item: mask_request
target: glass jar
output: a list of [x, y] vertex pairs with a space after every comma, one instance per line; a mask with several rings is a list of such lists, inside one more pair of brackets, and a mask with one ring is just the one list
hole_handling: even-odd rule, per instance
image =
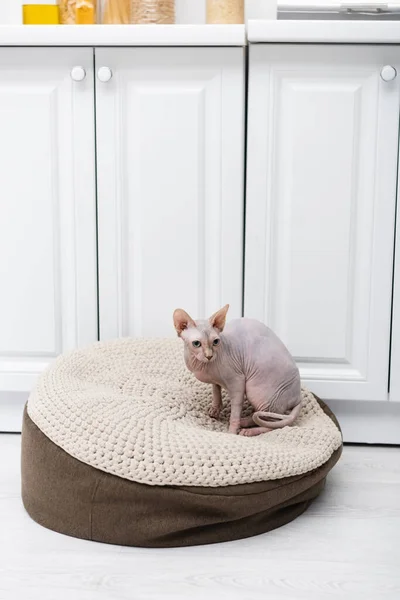
[[131, 22], [137, 24], [171, 24], [175, 23], [175, 0], [132, 0], [131, 9], [132, 10], [131, 17]]
[[82, 24], [87, 25], [96, 23], [96, 0], [76, 0], [76, 8], [75, 12], [76, 18], [76, 24]]
[[97, 21], [97, 0], [59, 0], [60, 17], [60, 21], [62, 25], [85, 24], [95, 24]]
[[244, 0], [207, 0], [207, 24], [244, 24]]
[[76, 23], [76, 0], [59, 0], [60, 20], [61, 24], [67, 25], [71, 25]]
[[131, 21], [131, 0], [105, 0], [102, 23], [105, 24], [129, 24]]

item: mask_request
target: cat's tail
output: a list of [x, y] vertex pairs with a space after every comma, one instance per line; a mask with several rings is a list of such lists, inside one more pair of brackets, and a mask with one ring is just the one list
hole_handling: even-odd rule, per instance
[[252, 415], [254, 423], [259, 426], [264, 427], [271, 429], [276, 429], [285, 427], [293, 425], [295, 421], [299, 415], [302, 407], [302, 401], [300, 401], [291, 411], [288, 415], [284, 415], [270, 412], [258, 411]]

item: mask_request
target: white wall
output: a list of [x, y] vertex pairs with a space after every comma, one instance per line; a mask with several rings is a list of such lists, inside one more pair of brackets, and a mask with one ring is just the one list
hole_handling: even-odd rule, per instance
[[176, 23], [205, 23], [206, 15], [206, 0], [176, 0]]
[[15, 24], [22, 24], [22, 2], [19, 0], [0, 0], [0, 24], [6, 24], [4, 25]]

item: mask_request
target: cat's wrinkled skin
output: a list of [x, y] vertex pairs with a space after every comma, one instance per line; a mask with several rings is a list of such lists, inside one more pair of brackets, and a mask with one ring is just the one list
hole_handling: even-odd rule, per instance
[[[299, 372], [294, 360], [285, 346], [271, 330], [259, 321], [245, 318], [233, 320], [225, 327], [226, 315], [230, 305], [226, 305], [208, 320], [194, 320], [182, 309], [175, 310], [173, 318], [176, 331], [185, 343], [184, 352], [186, 366], [201, 382], [213, 384], [213, 400], [209, 413], [211, 417], [218, 419], [222, 408], [221, 387], [227, 390], [231, 403], [231, 411], [229, 429], [230, 433], [252, 436], [293, 424], [301, 409], [301, 386]], [[255, 411], [251, 417], [240, 419], [245, 396], [253, 407]]]

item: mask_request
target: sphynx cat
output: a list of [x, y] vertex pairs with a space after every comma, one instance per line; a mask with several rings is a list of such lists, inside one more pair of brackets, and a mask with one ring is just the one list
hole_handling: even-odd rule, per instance
[[[187, 368], [202, 382], [213, 384], [213, 401], [208, 415], [218, 420], [222, 406], [221, 387], [227, 391], [231, 404], [229, 432], [246, 436], [254, 436], [293, 424], [301, 411], [301, 386], [299, 372], [294, 360], [285, 346], [272, 330], [259, 321], [245, 318], [232, 320], [225, 328], [226, 316], [230, 305], [226, 305], [207, 320], [194, 320], [182, 309], [175, 310], [173, 317], [175, 329], [184, 342], [184, 357]], [[245, 396], [255, 410], [251, 417], [241, 418], [243, 404]]]

